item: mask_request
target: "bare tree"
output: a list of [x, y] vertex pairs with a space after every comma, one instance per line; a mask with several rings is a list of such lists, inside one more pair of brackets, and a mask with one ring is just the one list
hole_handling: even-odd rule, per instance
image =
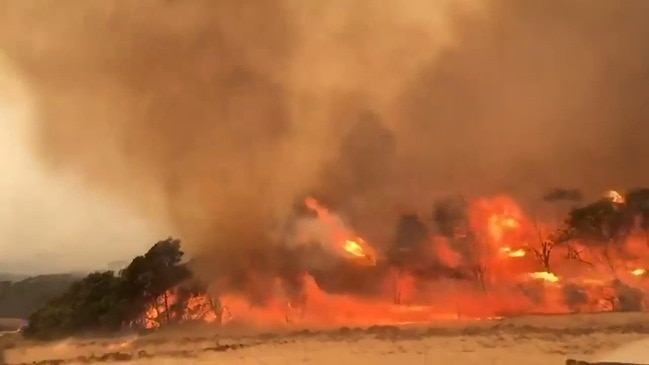
[[550, 238], [544, 236], [537, 222], [534, 220], [534, 225], [537, 235], [539, 244], [539, 248], [533, 248], [533, 252], [542, 265], [546, 272], [552, 272], [550, 263], [552, 251], [556, 244], [554, 240]]
[[582, 250], [578, 250], [572, 245], [566, 243], [564, 244], [567, 249], [566, 259], [579, 261], [580, 262], [588, 265], [592, 267], [594, 267], [594, 266], [591, 262], [584, 260], [581, 256]]

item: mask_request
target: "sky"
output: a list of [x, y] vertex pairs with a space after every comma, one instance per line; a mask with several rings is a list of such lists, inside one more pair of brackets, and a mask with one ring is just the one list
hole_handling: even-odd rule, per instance
[[21, 274], [38, 274], [58, 272], [71, 272], [107, 269], [111, 262], [128, 260], [144, 251], [161, 236], [156, 229], [107, 198], [91, 192], [70, 175], [45, 172], [30, 149], [31, 126], [35, 115], [26, 90], [15, 70], [10, 69], [6, 61], [0, 61], [0, 164], [2, 171], [0, 178], [0, 271]]

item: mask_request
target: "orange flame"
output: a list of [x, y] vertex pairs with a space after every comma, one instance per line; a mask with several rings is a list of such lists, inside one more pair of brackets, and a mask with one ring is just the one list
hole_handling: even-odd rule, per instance
[[[178, 319], [196, 319], [206, 322], [224, 323], [246, 321], [257, 326], [299, 323], [300, 326], [348, 326], [430, 321], [438, 319], [471, 318], [488, 318], [497, 315], [537, 312], [558, 313], [616, 310], [620, 304], [615, 280], [630, 279], [625, 284], [649, 293], [649, 281], [641, 279], [649, 275], [649, 255], [646, 232], [638, 229], [637, 236], [630, 235], [619, 251], [612, 249], [604, 259], [599, 248], [576, 240], [565, 245], [556, 244], [545, 246], [546, 233], [560, 227], [530, 221], [514, 200], [505, 196], [475, 199], [468, 207], [468, 222], [471, 235], [450, 238], [432, 233], [416, 250], [406, 251], [403, 261], [413, 259], [412, 266], [392, 267], [389, 260], [374, 261], [381, 254], [334, 213], [312, 198], [305, 199], [306, 207], [317, 214], [317, 221], [309, 220], [306, 226], [314, 226], [323, 245], [342, 257], [356, 263], [370, 262], [375, 268], [351, 267], [349, 272], [334, 278], [345, 283], [361, 277], [375, 293], [371, 296], [354, 295], [354, 289], [331, 292], [324, 289], [322, 276], [305, 273], [299, 299], [287, 292], [285, 284], [278, 278], [270, 289], [271, 297], [261, 305], [252, 305], [245, 295], [226, 292], [219, 297], [219, 307], [210, 306], [209, 296], [199, 296], [188, 301], [187, 307]], [[150, 325], [155, 327], [164, 322], [165, 311], [162, 299], [148, 311], [147, 318], [153, 318]], [[578, 293], [574, 302], [568, 302], [565, 285], [573, 285]], [[454, 269], [450, 273], [464, 279], [459, 281], [444, 272], [428, 271], [429, 266]], [[389, 236], [381, 247], [386, 247], [385, 255], [390, 255]], [[172, 291], [166, 299], [170, 306], [175, 300]], [[649, 300], [638, 304], [645, 310], [649, 308]], [[543, 290], [543, 296], [531, 296], [537, 290]], [[611, 199], [623, 203], [618, 196], [611, 195]]]
[[356, 258], [364, 258], [373, 264], [375, 263], [375, 255], [370, 245], [361, 238], [356, 236], [353, 231], [344, 224], [341, 219], [336, 216], [323, 206], [315, 198], [305, 198], [305, 206], [317, 214], [319, 220], [327, 226], [329, 230], [333, 244], [341, 253], [350, 255]]
[[353, 240], [346, 240], [343, 248], [348, 252], [353, 255], [359, 257], [365, 257], [366, 255], [361, 245], [360, 244]]
[[504, 247], [500, 250], [505, 253], [510, 257], [514, 258], [525, 257], [527, 253], [525, 249], [519, 248], [521, 249], [513, 249], [509, 247]]
[[559, 278], [554, 274], [549, 272], [535, 272], [530, 274], [530, 277], [534, 279], [538, 279], [549, 282], [554, 283], [558, 282]]
[[604, 196], [610, 200], [612, 202], [618, 204], [623, 204], [625, 203], [625, 199], [622, 194], [614, 190], [610, 190], [606, 192], [605, 192]]

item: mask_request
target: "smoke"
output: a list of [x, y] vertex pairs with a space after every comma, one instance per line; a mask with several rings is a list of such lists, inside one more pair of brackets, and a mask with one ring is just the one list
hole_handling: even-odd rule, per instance
[[277, 1], [111, 1], [92, 3], [80, 0], [63, 3], [52, 1], [0, 2], [0, 46], [20, 69], [35, 94], [37, 117], [34, 146], [46, 168], [78, 175], [89, 188], [128, 203], [140, 214], [153, 221], [169, 222], [169, 230], [180, 233], [194, 256], [219, 258], [220, 267], [210, 260], [201, 271], [279, 270], [274, 248], [294, 213], [295, 201], [311, 193], [348, 217], [349, 224], [380, 246], [393, 237], [397, 213], [422, 211], [431, 214], [433, 200], [451, 191], [471, 194], [505, 192], [539, 199], [549, 186], [579, 186], [587, 193], [611, 187], [644, 185], [649, 175], [636, 161], [649, 151], [644, 141], [649, 47], [644, 40], [649, 5], [643, 0], [599, 3], [575, 0], [549, 4], [531, 0], [389, 2], [380, 5], [370, 0], [340, 0], [327, 2]]
[[84, 188], [75, 176], [64, 174], [47, 174], [42, 170], [29, 149], [31, 123], [33, 119], [29, 89], [15, 72], [14, 67], [0, 54], [0, 163], [3, 173], [0, 179], [0, 229], [2, 236], [0, 243], [0, 271], [33, 275], [43, 273], [84, 271], [104, 268], [109, 260], [122, 260], [142, 252], [150, 241], [162, 234], [156, 225], [143, 220], [118, 201], [111, 201]]

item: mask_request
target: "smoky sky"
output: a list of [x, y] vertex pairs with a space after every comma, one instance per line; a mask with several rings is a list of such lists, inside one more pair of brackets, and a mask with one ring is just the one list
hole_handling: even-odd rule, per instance
[[526, 201], [540, 200], [543, 192], [552, 187], [580, 188], [587, 192], [646, 185], [649, 172], [642, 161], [649, 151], [647, 117], [649, 110], [649, 22], [649, 4], [645, 1], [565, 1], [507, 0], [450, 2], [353, 0], [347, 1], [156, 1], [0, 0], [0, 46], [25, 79], [35, 99], [35, 133], [33, 147], [46, 170], [78, 174], [88, 188], [125, 202], [148, 219], [169, 222], [170, 230], [181, 234], [192, 252], [206, 252], [215, 247], [234, 254], [271, 244], [298, 199], [312, 193], [334, 208], [371, 240], [387, 241], [400, 213], [430, 213], [434, 199], [444, 195], [510, 193]]

